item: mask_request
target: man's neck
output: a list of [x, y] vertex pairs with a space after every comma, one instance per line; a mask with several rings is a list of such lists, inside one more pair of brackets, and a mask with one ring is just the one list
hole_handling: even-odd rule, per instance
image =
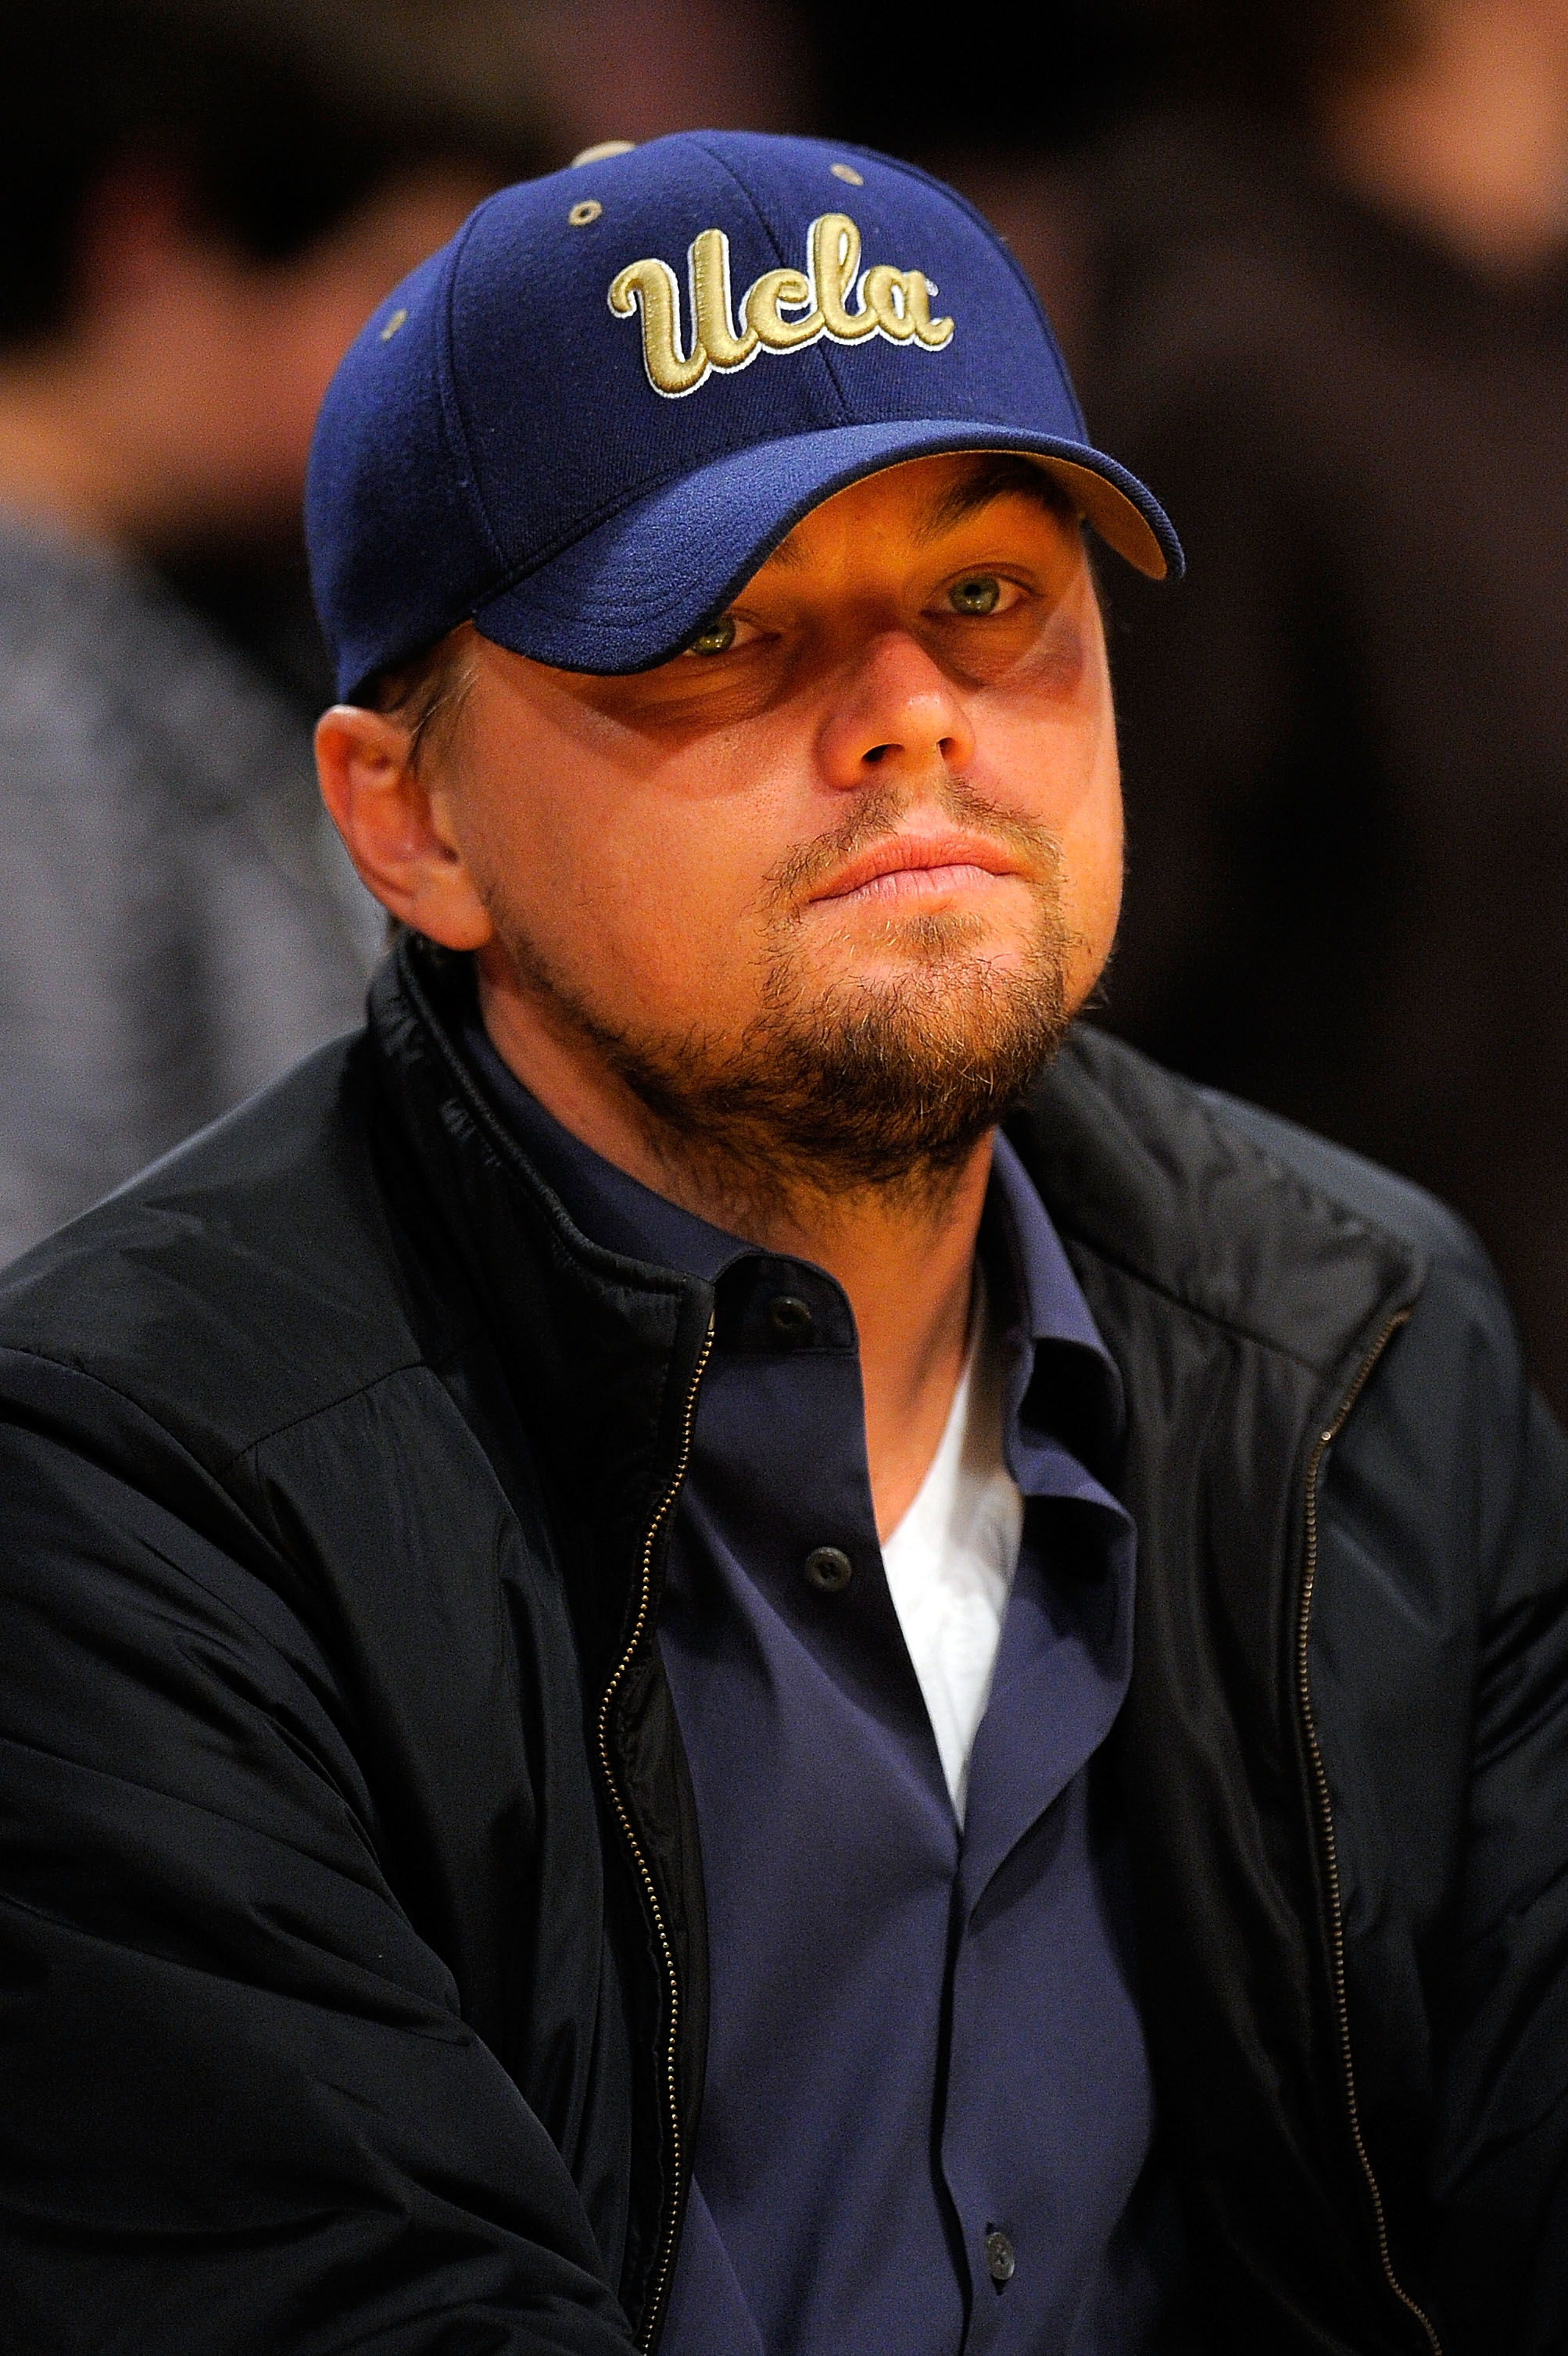
[[1348, 181], [1394, 211], [1417, 219], [1475, 267], [1498, 276], [1521, 276], [1551, 261], [1568, 241], [1568, 48], [1554, 12], [1530, 0], [1454, 0], [1434, 11], [1421, 46], [1412, 56], [1330, 92], [1323, 108], [1324, 131], [1337, 167]]
[[868, 1466], [879, 1537], [889, 1536], [912, 1503], [940, 1441], [961, 1372], [969, 1329], [976, 1242], [992, 1166], [988, 1137], [940, 1185], [867, 1187], [837, 1193], [760, 1186], [749, 1194], [674, 1138], [660, 1134], [625, 1085], [598, 1061], [524, 1013], [514, 996], [487, 989], [481, 979], [481, 1004], [487, 1030], [503, 1061], [555, 1120], [605, 1160], [688, 1211], [772, 1253], [807, 1259], [841, 1283], [854, 1311], [859, 1340]]

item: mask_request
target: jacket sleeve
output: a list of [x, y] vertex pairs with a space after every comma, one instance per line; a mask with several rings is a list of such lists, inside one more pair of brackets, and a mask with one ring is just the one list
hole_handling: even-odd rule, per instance
[[266, 1581], [116, 1471], [36, 1424], [0, 1425], [0, 2259], [6, 2344], [31, 2355], [224, 2356], [629, 2356], [632, 2342], [565, 2164], [496, 2059], [464, 2023], [449, 1971], [413, 1928], [381, 1869], [373, 1804], [356, 1759], [353, 1710], [308, 1630]]
[[1449, 2297], [1466, 2348], [1545, 2356], [1568, 2345], [1568, 1440], [1538, 1398], [1528, 1402], [1516, 1494], [1479, 1636], [1466, 1848], [1443, 2045], [1441, 2170]]
[[1270, 1115], [1206, 1091], [1214, 1110], [1311, 1184], [1417, 1251], [1427, 1273], [1408, 1323], [1392, 1340], [1325, 1462], [1309, 1665], [1316, 1729], [1330, 1794], [1356, 2110], [1396, 2276], [1436, 2319], [1444, 2356], [1558, 2356], [1568, 2344], [1568, 1439], [1528, 1384], [1512, 1316], [1485, 1252], [1465, 1225], [1422, 1190]]
[[1444, 2356], [1545, 2356], [1568, 2345], [1568, 1440], [1527, 1383], [1509, 1307], [1475, 1238], [1430, 1198], [1317, 1145], [1318, 1175], [1422, 1248], [1430, 1270], [1419, 1301], [1332, 1452], [1324, 1483], [1321, 1556], [1310, 1661], [1319, 1736], [1333, 1803], [1350, 2037], [1360, 2126], [1378, 2181], [1394, 2268], [1436, 2319]]

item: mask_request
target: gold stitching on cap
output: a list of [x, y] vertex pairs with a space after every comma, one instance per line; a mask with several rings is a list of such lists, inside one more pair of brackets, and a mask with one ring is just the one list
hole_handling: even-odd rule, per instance
[[[816, 303], [811, 280], [799, 271], [783, 267], [761, 273], [744, 298], [743, 314], [747, 327], [768, 349], [779, 351], [796, 348], [812, 342], [824, 331], [825, 320]], [[788, 321], [782, 315], [785, 310], [805, 310], [806, 316]]]
[[852, 314], [846, 307], [849, 293], [856, 286], [862, 247], [861, 234], [851, 218], [842, 214], [826, 214], [812, 222], [810, 236], [812, 274], [825, 330], [834, 340], [853, 343], [876, 332], [880, 322], [876, 309], [862, 297], [860, 308]]
[[835, 163], [830, 168], [832, 176], [852, 186], [860, 187], [865, 185], [863, 177], [857, 170], [846, 164]]
[[707, 354], [694, 337], [691, 357], [682, 359], [678, 343], [680, 300], [675, 275], [668, 264], [655, 257], [631, 263], [617, 274], [608, 290], [608, 305], [617, 316], [629, 316], [640, 307], [645, 368], [656, 391], [673, 398], [694, 390], [706, 377], [710, 365]]
[[384, 343], [389, 341], [406, 322], [408, 316], [407, 309], [400, 308], [394, 311], [381, 332], [380, 339]]
[[740, 369], [754, 354], [760, 339], [757, 328], [749, 324], [739, 337], [733, 328], [728, 241], [719, 230], [703, 231], [690, 249], [690, 270], [695, 339], [714, 367], [728, 369]]
[[571, 226], [580, 228], [590, 224], [603, 214], [603, 206], [598, 199], [587, 198], [574, 204], [568, 212], [567, 219]]
[[681, 353], [681, 294], [672, 268], [658, 257], [646, 257], [619, 271], [607, 293], [611, 312], [623, 318], [639, 311], [645, 370], [655, 391], [678, 398], [700, 387], [712, 369], [728, 373], [747, 366], [760, 349], [781, 353], [804, 348], [822, 337], [849, 345], [878, 334], [896, 343], [940, 350], [955, 335], [953, 319], [931, 316], [929, 298], [937, 290], [922, 272], [882, 263], [859, 274], [862, 234], [848, 215], [830, 212], [811, 221], [807, 235], [807, 273], [783, 267], [761, 273], [740, 302], [740, 330], [735, 325], [727, 237], [717, 229], [702, 231], [688, 251], [692, 330], [690, 353]]
[[920, 271], [903, 272], [884, 263], [865, 272], [862, 296], [867, 307], [875, 311], [882, 332], [895, 341], [906, 341], [913, 337], [929, 348], [941, 348], [952, 337], [955, 323], [950, 318], [931, 319], [929, 304], [930, 285]]

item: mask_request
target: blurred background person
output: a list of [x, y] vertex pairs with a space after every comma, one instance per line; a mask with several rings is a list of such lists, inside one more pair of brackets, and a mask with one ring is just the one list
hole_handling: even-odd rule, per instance
[[1188, 550], [1189, 581], [1160, 613], [1117, 584], [1113, 661], [1122, 723], [1131, 846], [1128, 900], [1108, 998], [1112, 1025], [1176, 1067], [1319, 1128], [1427, 1183], [1473, 1221], [1502, 1269], [1538, 1378], [1568, 1408], [1568, 0], [1210, 0], [1201, 66], [1210, 98], [1122, 127], [1099, 177], [1098, 340], [1087, 369], [1094, 423], [1166, 500]]
[[819, 57], [804, 19], [789, 0], [515, 0], [511, 14], [514, 37], [552, 144], [551, 168], [610, 135], [639, 145], [670, 133], [707, 126], [772, 132], [814, 127], [820, 107]]
[[289, 573], [313, 413], [341, 350], [390, 284], [448, 235], [488, 188], [532, 166], [525, 133], [464, 112], [392, 19], [327, 12], [345, 38], [340, 57], [286, 5], [157, 6], [153, 0], [15, 0], [0, 13], [0, 73], [7, 127], [0, 161], [0, 1258], [6, 1258], [323, 1040], [356, 1022], [379, 927], [321, 816], [313, 784], [306, 681], [297, 703], [174, 585], [182, 577]]

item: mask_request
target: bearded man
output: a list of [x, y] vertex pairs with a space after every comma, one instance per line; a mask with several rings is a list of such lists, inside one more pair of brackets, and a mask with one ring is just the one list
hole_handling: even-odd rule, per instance
[[1197, 1092], [1079, 1025], [1116, 926], [1122, 853], [1112, 703], [1084, 522], [1150, 574], [1180, 562], [1154, 498], [1090, 443], [1047, 327], [1008, 255], [957, 198], [902, 165], [811, 143], [703, 134], [607, 151], [494, 199], [373, 318], [339, 371], [318, 427], [309, 509], [315, 581], [344, 693], [317, 733], [323, 793], [360, 873], [399, 924], [366, 1024], [30, 1256], [2, 1300], [5, 2276], [18, 2349], [273, 2356], [1121, 2356], [1121, 2351], [1547, 2351], [1568, 2328], [1568, 1448], [1523, 1385], [1508, 1312], [1466, 1233], [1413, 1189], [1273, 1120]]

